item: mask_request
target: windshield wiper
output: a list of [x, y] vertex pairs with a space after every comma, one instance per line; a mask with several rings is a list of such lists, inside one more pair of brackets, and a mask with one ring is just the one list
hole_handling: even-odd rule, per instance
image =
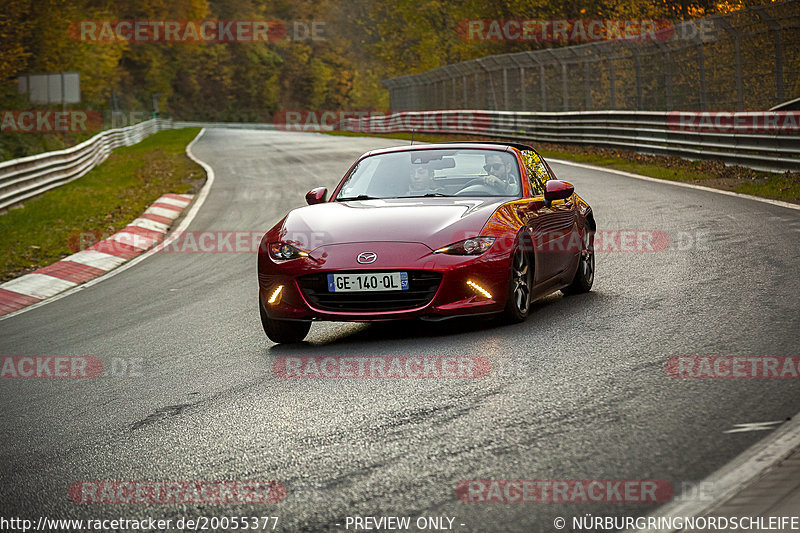
[[336, 199], [336, 201], [346, 201], [361, 200], [365, 200], [378, 199], [378, 198], [363, 194], [353, 197], [341, 197]]
[[427, 193], [423, 195], [419, 195], [405, 196], [401, 198], [410, 198], [431, 197], [447, 197], [451, 196], [446, 194], [435, 192], [433, 193]]

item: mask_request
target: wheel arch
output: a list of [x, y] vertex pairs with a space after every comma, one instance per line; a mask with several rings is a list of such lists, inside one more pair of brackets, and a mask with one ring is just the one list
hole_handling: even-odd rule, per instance
[[591, 208], [589, 208], [584, 216], [585, 218], [585, 225], [592, 231], [596, 231], [597, 229], [596, 223]]

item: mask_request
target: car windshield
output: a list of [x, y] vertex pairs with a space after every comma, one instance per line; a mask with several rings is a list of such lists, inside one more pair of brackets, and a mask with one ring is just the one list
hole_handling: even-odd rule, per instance
[[467, 149], [448, 149], [414, 150], [373, 155], [363, 159], [353, 168], [335, 199], [341, 201], [362, 199], [461, 196], [473, 197], [504, 196], [518, 197], [521, 193], [520, 174], [516, 158], [511, 153], [499, 150]]

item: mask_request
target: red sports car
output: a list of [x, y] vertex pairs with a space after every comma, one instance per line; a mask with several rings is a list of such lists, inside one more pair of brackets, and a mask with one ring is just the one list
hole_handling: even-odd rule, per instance
[[327, 188], [312, 189], [305, 197], [310, 206], [294, 209], [263, 236], [258, 256], [259, 308], [266, 335], [276, 343], [300, 342], [306, 336], [313, 320], [344, 321], [371, 321], [416, 318], [436, 320], [459, 316], [502, 313], [509, 322], [525, 320], [532, 301], [560, 289], [566, 294], [590, 291], [594, 275], [593, 239], [596, 226], [590, 206], [574, 192], [572, 184], [558, 179], [543, 158], [530, 146], [515, 143], [465, 142], [404, 146], [368, 152], [358, 159], [327, 200]]

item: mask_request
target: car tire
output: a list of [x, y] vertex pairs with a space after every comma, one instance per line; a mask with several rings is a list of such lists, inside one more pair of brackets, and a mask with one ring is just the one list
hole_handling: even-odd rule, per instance
[[564, 295], [571, 295], [589, 292], [593, 284], [595, 269], [594, 244], [594, 230], [585, 231], [578, 267], [574, 278], [570, 285], [561, 290]]
[[524, 321], [530, 312], [531, 302], [531, 291], [533, 284], [533, 270], [534, 266], [530, 256], [518, 240], [511, 258], [507, 300], [503, 315], [506, 322], [517, 323]]
[[283, 320], [278, 320], [269, 318], [259, 298], [259, 307], [262, 325], [267, 337], [272, 341], [279, 344], [284, 344], [297, 343], [303, 341], [310, 329], [311, 325], [311, 321]]

